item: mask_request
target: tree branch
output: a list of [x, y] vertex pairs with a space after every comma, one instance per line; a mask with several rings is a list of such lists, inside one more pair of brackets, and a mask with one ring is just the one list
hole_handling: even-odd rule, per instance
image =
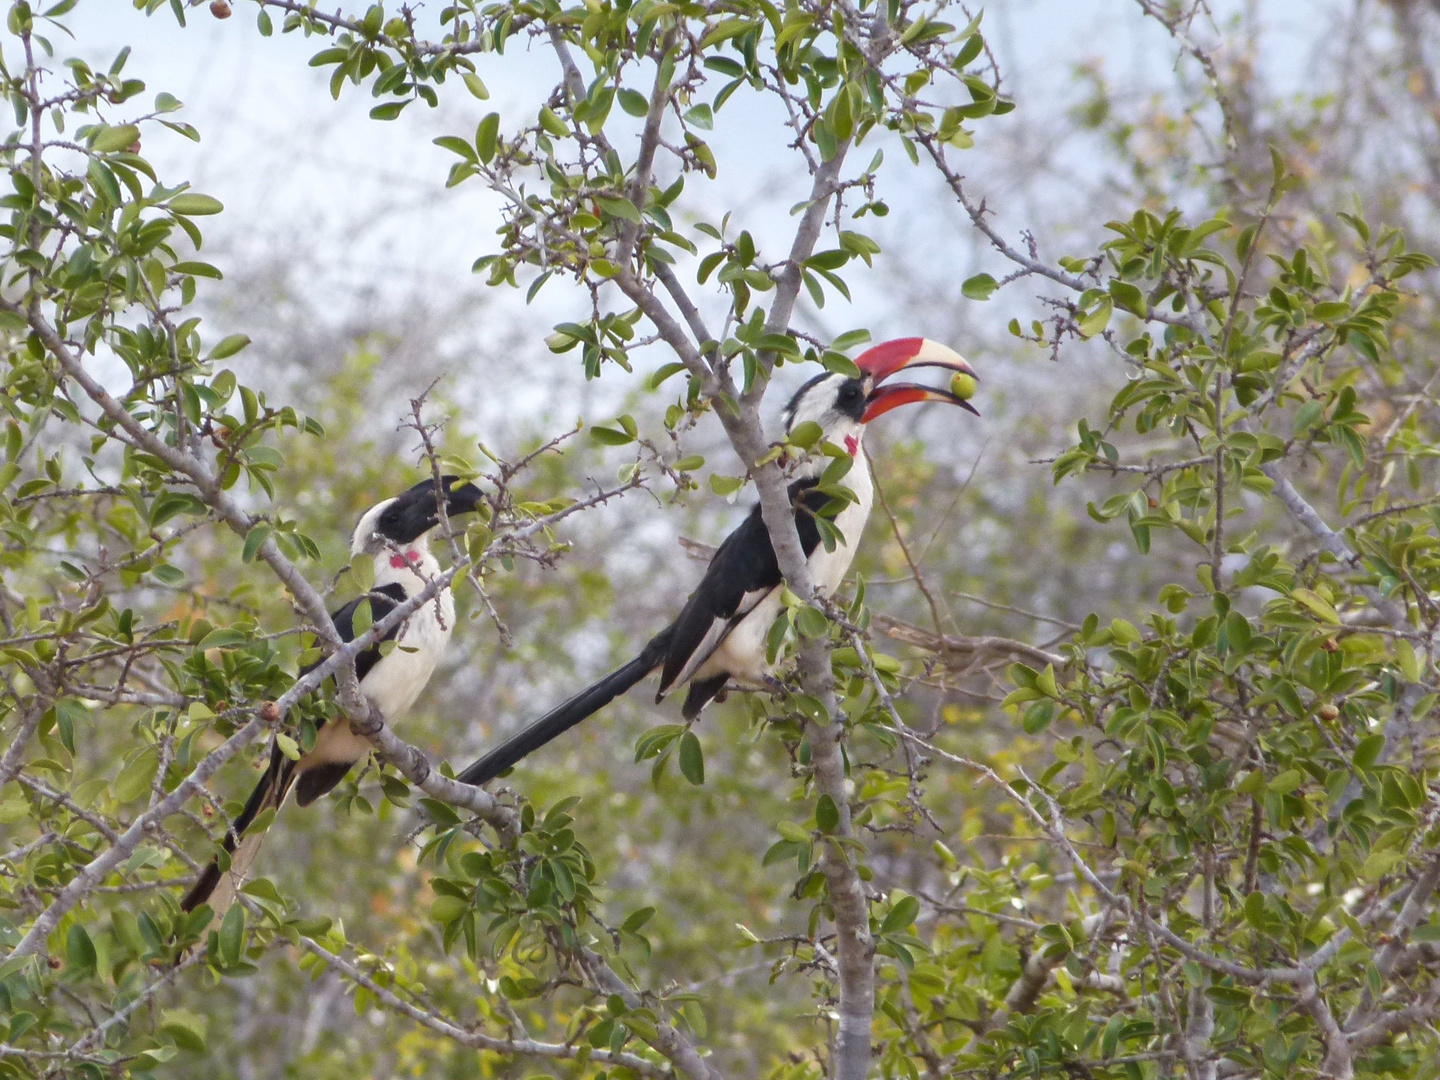
[[[659, 1018], [658, 1010], [655, 1014], [656, 1038], [650, 1041], [654, 1049], [670, 1060], [678, 1070], [694, 1080], [725, 1080], [724, 1075], [714, 1068], [689, 1039], [671, 1024]], [[586, 948], [581, 954], [581, 961], [591, 981], [605, 993], [619, 995], [630, 1010], [647, 1007], [642, 998], [619, 977], [604, 958]]]
[[6, 957], [7, 961], [37, 954], [45, 950], [47, 937], [58, 925], [62, 917], [103, 881], [110, 871], [131, 855], [147, 835], [160, 829], [165, 818], [176, 812], [192, 797], [198, 794], [205, 782], [227, 761], [252, 741], [267, 726], [258, 709], [256, 715], [224, 743], [205, 757], [167, 797], [139, 816], [113, 845], [79, 870], [51, 904], [32, 924], [22, 939]]
[[[573, 1060], [580, 1055], [582, 1047], [568, 1043], [548, 1043], [526, 1038], [501, 1038], [461, 1027], [430, 1009], [415, 1005], [378, 983], [352, 962], [328, 950], [311, 938], [301, 937], [300, 946], [319, 958], [368, 991], [388, 1007], [432, 1031], [465, 1046], [507, 1055], [530, 1056], [561, 1060]], [[669, 1070], [634, 1054], [590, 1047], [586, 1044], [583, 1048], [590, 1060], [627, 1069], [640, 1076], [662, 1078], [671, 1075]]]
[[520, 835], [519, 815], [483, 789], [445, 777], [432, 764], [426, 755], [394, 734], [378, 711], [372, 707], [366, 720], [351, 727], [363, 736], [412, 783], [437, 800], [469, 810], [494, 827], [508, 844]]
[[1342, 1031], [1330, 1009], [1320, 994], [1313, 975], [1299, 983], [1297, 1002], [1315, 1021], [1326, 1048], [1326, 1054], [1322, 1067], [1324, 1076], [1333, 1080], [1353, 1080], [1354, 1075], [1352, 1051], [1348, 1039]]

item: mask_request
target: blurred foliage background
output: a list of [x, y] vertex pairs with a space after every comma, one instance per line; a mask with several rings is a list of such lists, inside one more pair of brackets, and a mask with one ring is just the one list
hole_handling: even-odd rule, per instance
[[[913, 166], [882, 123], [851, 161], [887, 152], [876, 183], [890, 213], [855, 222], [881, 244], [873, 265], [845, 268], [858, 300], [801, 298], [791, 326], [826, 345], [854, 325], [950, 342], [981, 372], [980, 424], [926, 411], [876, 427], [865, 444], [882, 493], [851, 573], [868, 609], [870, 648], [899, 660], [898, 713], [935, 748], [912, 776], [883, 704], [856, 678], [847, 751], [878, 950], [874, 1073], [887, 1076], [1439, 1076], [1434, 759], [1436, 314], [1428, 253], [1437, 250], [1440, 5], [1414, 0], [1230, 4], [1141, 0], [1106, 7], [1116, 33], [1145, 26], [1152, 53], [1127, 76], [1092, 42], [1073, 43], [1061, 107], [1034, 110], [988, 51], [965, 61], [1017, 109], [974, 118], [965, 192], [1022, 261], [1006, 259], [955, 195], [960, 172]], [[306, 263], [346, 253], [249, 248], [229, 237], [198, 255], [176, 231], [174, 259], [215, 263], [164, 319], [199, 316], [207, 351], [241, 333], [249, 348], [181, 373], [119, 362], [111, 336], [86, 361], [136, 415], [157, 419], [176, 377], [212, 386], [221, 367], [295, 414], [263, 431], [265, 484], [236, 490], [248, 512], [280, 515], [320, 548], [302, 570], [320, 590], [336, 581], [358, 513], [422, 475], [410, 401], [419, 398], [451, 456], [515, 460], [570, 428], [627, 414], [668, 457], [706, 456], [684, 490], [640, 452], [574, 435], [515, 477], [517, 500], [580, 499], [642, 459], [650, 486], [561, 523], [547, 559], [485, 565], [493, 615], [459, 587], [460, 626], [442, 667], [399, 735], [457, 765], [628, 656], [672, 615], [703, 569], [680, 540], [717, 544], [748, 507], [704, 482], [743, 471], [713, 414], [668, 418], [682, 379], [652, 390], [648, 374], [674, 357], [651, 341], [595, 381], [542, 342], [553, 325], [588, 317], [596, 278], [551, 283], [527, 306], [481, 273], [463, 289], [394, 286], [335, 297], [307, 288]], [[315, 807], [278, 816], [242, 950], [184, 924], [175, 901], [218, 827], [196, 801], [53, 926], [42, 953], [0, 961], [4, 1076], [632, 1076], [575, 1048], [625, 1050], [665, 1075], [652, 1018], [595, 990], [546, 934], [458, 943], [435, 883], [526, 871], [458, 862], [495, 838], [463, 835], [442, 859], [416, 793], [387, 799], [374, 762]], [[26, 318], [37, 279], [63, 309], [84, 275], [63, 221], [42, 268], [27, 262], [29, 115], [8, 136], [4, 300], [10, 440], [4, 477], [4, 779], [0, 805], [0, 945], [11, 951], [85, 864], [185, 775], [177, 761], [155, 773], [157, 732], [180, 739], [190, 768], [238, 725], [221, 707], [279, 694], [300, 656], [295, 607], [238, 537], [203, 514], [161, 518], [162, 468], [120, 448], [68, 381]], [[677, 713], [640, 689], [521, 765], [499, 788], [584, 849], [594, 917], [566, 913], [726, 1077], [825, 1075], [836, 999], [808, 845], [825, 830], [785, 705], [737, 695], [704, 715], [705, 784], [635, 761], [636, 740]], [[12, 104], [41, 76], [116, 105], [103, 130], [67, 134], [100, 156], [134, 152], [102, 141], [167, 89], [128, 66], [94, 82], [62, 60], [89, 47], [61, 30], [71, 13], [11, 5], [2, 74]], [[53, 665], [122, 644], [124, 609], [156, 651], [137, 663], [189, 705], [44, 690]], [[788, 192], [751, 204], [744, 137], [677, 219], [687, 229], [731, 212], [769, 248], [788, 242]], [[465, 1031], [569, 1045], [566, 1055], [478, 1052], [296, 944], [303, 936]], [[148, 4], [153, 22], [226, 18], [237, 35], [310, 17], [295, 3]], [[628, 5], [456, 5], [456, 20], [566, 29]], [[451, 76], [436, 114], [417, 103], [391, 122], [464, 136], [491, 108]], [[523, 123], [546, 101], [553, 60], [536, 40], [472, 58], [491, 91], [511, 68], [545, 68]], [[198, 686], [193, 645], [229, 625], [257, 641], [217, 650], [234, 696]], [[990, 29], [959, 6], [924, 7], [950, 60]], [[257, 740], [210, 782], [220, 801], [244, 798], [266, 754]], [[763, 404], [771, 438], [787, 391], [817, 368], [785, 364]], [[710, 28], [761, 9], [748, 2], [665, 13]], [[368, 89], [349, 87], [306, 108], [370, 110]], [[481, 257], [497, 244], [489, 219], [455, 221]], [[334, 22], [296, 24], [315, 52], [337, 48]], [[72, 674], [108, 686], [117, 676], [101, 657]], [[1207, 238], [1160, 229], [1175, 208]], [[846, 4], [797, 3], [822, 26]], [[761, 156], [763, 169], [785, 170], [781, 136]], [[453, 32], [424, 11], [413, 37]], [[1023, 54], [1026, 7], [1005, 19]], [[62, 619], [109, 602], [86, 630]], [[890, 19], [908, 26], [925, 5], [898, 4]], [[236, 673], [249, 649], [265, 671]]]

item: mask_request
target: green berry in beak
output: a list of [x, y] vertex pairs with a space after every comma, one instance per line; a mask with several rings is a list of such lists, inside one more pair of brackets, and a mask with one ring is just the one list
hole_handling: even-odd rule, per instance
[[977, 379], [972, 375], [961, 372], [955, 372], [951, 378], [949, 386], [950, 392], [963, 400], [969, 400], [974, 396], [977, 390]]

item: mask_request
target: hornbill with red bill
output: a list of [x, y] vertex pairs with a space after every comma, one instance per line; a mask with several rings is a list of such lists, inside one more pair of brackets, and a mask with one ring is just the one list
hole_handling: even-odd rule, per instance
[[[447, 517], [474, 511], [483, 495], [472, 483], [456, 484], [457, 476], [441, 476], [443, 490], [438, 493], [433, 479], [423, 480], [398, 496], [382, 501], [363, 513], [352, 535], [351, 556], [373, 560], [374, 584], [368, 593], [344, 605], [330, 616], [340, 641], [354, 641], [356, 609], [368, 598], [372, 625], [421, 591], [440, 574], [440, 566], [428, 547], [428, 534], [440, 523], [442, 503]], [[273, 740], [267, 769], [222, 842], [227, 867], [217, 855], [181, 902], [187, 912], [208, 901], [218, 915], [227, 909], [256, 856], [264, 833], [245, 832], [265, 809], [279, 809], [293, 786], [298, 804], [305, 807], [333, 789], [370, 750], [370, 742], [354, 733], [342, 716], [332, 723], [321, 721], [313, 747], [292, 761]], [[363, 695], [388, 723], [400, 718], [413, 706], [438, 664], [454, 627], [454, 600], [447, 585], [391, 628], [381, 639], [395, 645], [382, 653], [379, 640], [355, 655], [355, 669]], [[303, 667], [301, 677], [319, 664]]]
[[[716, 551], [702, 579], [674, 622], [654, 636], [635, 658], [554, 708], [461, 772], [457, 780], [482, 785], [609, 703], [657, 669], [661, 669], [657, 703], [675, 686], [688, 686], [681, 714], [689, 721], [732, 680], [743, 687], [767, 686], [766, 638], [781, 607], [782, 576], [758, 503]], [[830, 459], [818, 454], [804, 454], [789, 471], [788, 494], [794, 509], [797, 532], [817, 590], [833, 595], [846, 573], [872, 505], [873, 489], [867, 466], [859, 454], [866, 424], [897, 406], [915, 402], [943, 401], [979, 414], [969, 401], [953, 392], [911, 383], [885, 383], [896, 371], [935, 366], [953, 371], [952, 385], [976, 376], [960, 355], [945, 346], [924, 338], [905, 338], [876, 345], [856, 358], [859, 377], [836, 373], [820, 374], [799, 388], [783, 414], [787, 437], [805, 422], [817, 423], [825, 440], [844, 450], [856, 464], [843, 479], [855, 496], [832, 520], [840, 536], [823, 543], [819, 512], [832, 498], [818, 486]]]

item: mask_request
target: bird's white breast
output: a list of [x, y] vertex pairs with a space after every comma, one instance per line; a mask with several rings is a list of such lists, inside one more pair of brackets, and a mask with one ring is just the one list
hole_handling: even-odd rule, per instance
[[862, 456], [856, 458], [854, 465], [843, 481], [855, 493], [856, 501], [846, 506], [834, 519], [834, 524], [844, 537], [844, 543], [838, 543], [833, 551], [827, 551], [822, 543], [810, 554], [809, 561], [812, 579], [817, 589], [827, 594], [833, 594], [839, 587], [858, 548], [873, 502], [873, 485], [867, 462]]
[[[391, 723], [409, 711], [430, 679], [453, 631], [455, 613], [452, 593], [447, 587], [404, 620], [388, 652], [367, 673], [359, 685], [369, 702], [379, 711], [386, 722]], [[320, 731], [315, 747], [301, 762], [302, 769], [317, 763], [358, 761], [371, 751], [368, 740], [351, 732], [349, 723], [327, 723]], [[420, 591], [440, 568], [428, 551], [416, 552], [413, 566], [391, 567], [387, 559], [376, 558], [376, 586], [400, 583], [408, 596]]]
[[[405, 619], [396, 638], [394, 647], [367, 674], [360, 686], [366, 696], [389, 722], [409, 712], [433, 673], [453, 632], [455, 613], [453, 597], [449, 588], [445, 588]], [[410, 596], [421, 590], [439, 571], [439, 565], [427, 551], [420, 554], [413, 567], [392, 568], [388, 562], [377, 568], [376, 585], [398, 582]]]

